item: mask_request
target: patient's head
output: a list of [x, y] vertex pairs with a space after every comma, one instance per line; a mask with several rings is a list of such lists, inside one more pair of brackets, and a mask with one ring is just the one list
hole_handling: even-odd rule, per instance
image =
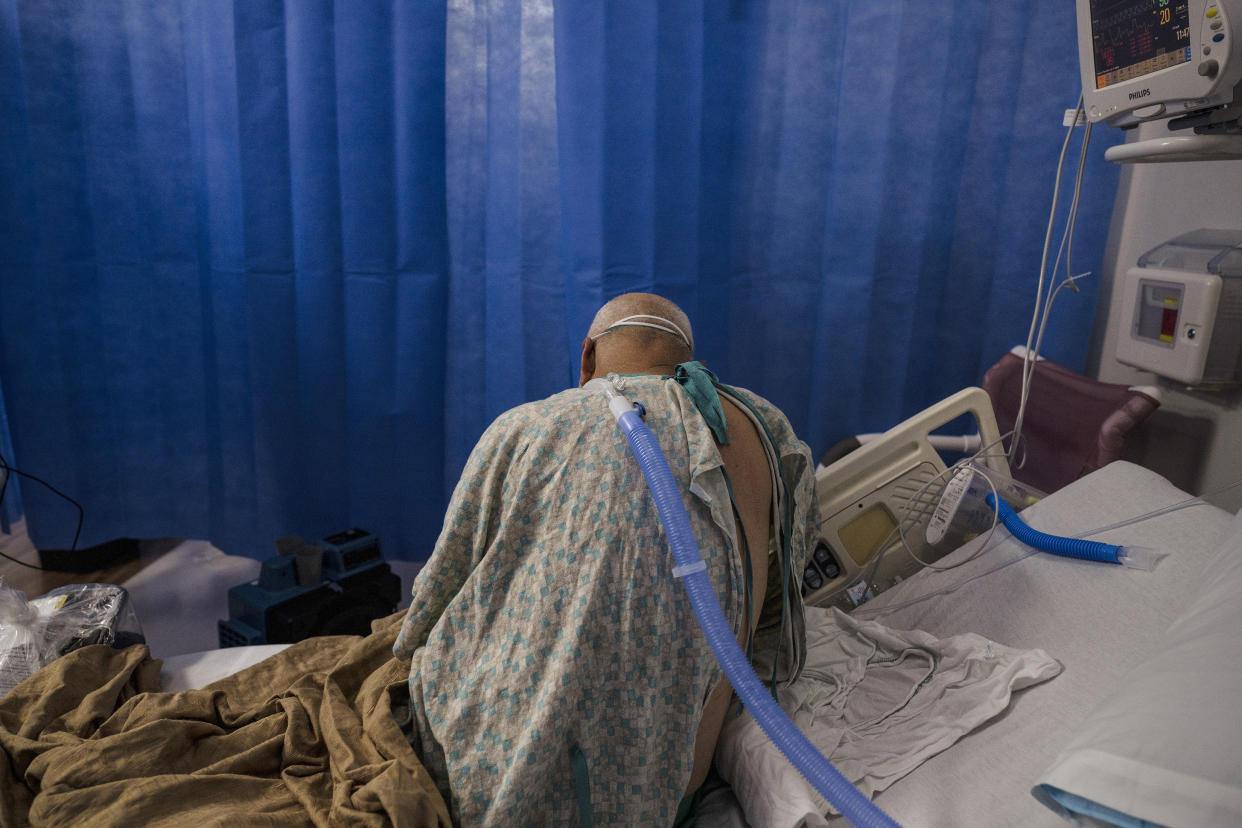
[[658, 295], [646, 293], [627, 293], [610, 300], [597, 313], [583, 344], [580, 383], [612, 373], [671, 373], [676, 365], [693, 358], [693, 335], [688, 317], [675, 303]]

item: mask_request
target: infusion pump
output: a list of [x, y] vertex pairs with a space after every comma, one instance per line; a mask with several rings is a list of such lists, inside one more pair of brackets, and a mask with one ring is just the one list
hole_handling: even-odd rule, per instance
[[1242, 95], [1242, 0], [1076, 0], [1079, 60], [1087, 119], [1127, 128], [1148, 120], [1171, 119], [1170, 129], [1193, 128], [1196, 132], [1217, 131], [1217, 124], [1228, 123], [1227, 131], [1237, 131]]

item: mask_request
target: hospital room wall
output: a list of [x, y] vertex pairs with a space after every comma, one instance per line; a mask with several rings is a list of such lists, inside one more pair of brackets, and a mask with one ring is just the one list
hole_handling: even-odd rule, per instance
[[[1137, 164], [1123, 165], [1108, 243], [1103, 257], [1101, 296], [1111, 296], [1111, 301], [1099, 303], [1087, 372], [1106, 382], [1156, 385], [1164, 392], [1160, 409], [1130, 437], [1125, 456], [1162, 474], [1184, 490], [1207, 497], [1214, 504], [1234, 512], [1242, 508], [1242, 487], [1217, 493], [1242, 476], [1242, 392], [1196, 392], [1118, 362], [1114, 357], [1118, 335], [1121, 278], [1143, 253], [1180, 233], [1201, 228], [1242, 229], [1242, 160]], [[1127, 137], [1131, 142], [1153, 136], [1161, 125], [1144, 126]], [[1105, 129], [1100, 137], [1110, 143], [1120, 143], [1121, 132]]]

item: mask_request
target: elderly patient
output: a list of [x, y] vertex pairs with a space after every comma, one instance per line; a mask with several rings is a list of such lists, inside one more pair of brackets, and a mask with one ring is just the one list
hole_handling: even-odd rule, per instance
[[[732, 696], [677, 578], [654, 501], [601, 392], [593, 386], [573, 389], [507, 411], [489, 427], [473, 450], [451, 501], [435, 550], [413, 586], [413, 600], [394, 651], [411, 662], [409, 736], [459, 822], [466, 824], [559, 824], [582, 821], [668, 826], [691, 815]], [[675, 304], [652, 294], [625, 294], [601, 307], [581, 348], [581, 384], [616, 373], [627, 398], [641, 402], [680, 487], [694, 533], [722, 608], [765, 679], [791, 680], [804, 653], [800, 577], [813, 530], [813, 463], [782, 413], [754, 394], [720, 385], [693, 357], [693, 337], [687, 317]]]

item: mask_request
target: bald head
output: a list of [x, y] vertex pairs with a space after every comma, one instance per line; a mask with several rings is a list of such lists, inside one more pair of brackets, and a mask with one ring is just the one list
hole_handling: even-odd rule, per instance
[[605, 376], [609, 373], [670, 373], [677, 364], [693, 358], [693, 335], [688, 317], [675, 303], [658, 295], [646, 293], [627, 293], [610, 300], [597, 312], [583, 345], [581, 384], [596, 376]]

